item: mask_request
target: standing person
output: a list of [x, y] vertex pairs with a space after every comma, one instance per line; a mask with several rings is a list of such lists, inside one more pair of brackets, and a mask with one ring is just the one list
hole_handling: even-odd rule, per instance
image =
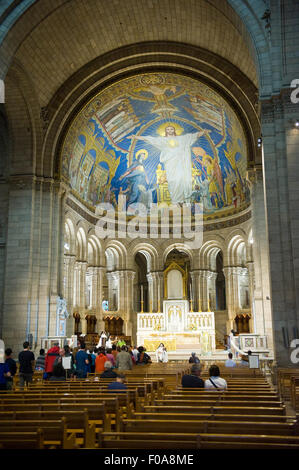
[[20, 365], [19, 370], [20, 388], [23, 389], [25, 382], [28, 387], [28, 383], [32, 382], [33, 371], [34, 367], [35, 357], [32, 351], [30, 351], [29, 343], [30, 342], [26, 341], [23, 344], [23, 351], [19, 353], [18, 359]]
[[76, 366], [76, 373], [78, 378], [86, 378], [89, 366], [89, 362], [88, 355], [86, 351], [85, 343], [81, 342], [79, 351], [76, 354], [75, 360]]
[[132, 350], [132, 353], [135, 359], [135, 363], [137, 362], [138, 352], [138, 350], [136, 346], [134, 346]]
[[49, 349], [46, 355], [45, 364], [45, 373], [47, 374], [47, 378], [48, 378], [52, 375], [53, 371], [53, 368], [55, 360], [59, 355], [60, 348], [59, 347], [59, 343], [55, 341], [53, 347]]
[[8, 366], [9, 367], [9, 371], [11, 375], [6, 377], [6, 382], [7, 390], [12, 390], [13, 386], [13, 378], [15, 375], [17, 371], [17, 367], [16, 362], [12, 357], [12, 350], [11, 348], [7, 348], [5, 351], [5, 354], [6, 358], [5, 362]]
[[189, 363], [199, 364], [200, 363], [200, 359], [197, 356], [195, 352], [192, 352], [190, 357], [189, 359]]
[[45, 361], [46, 357], [45, 355], [45, 351], [44, 349], [40, 349], [39, 355], [36, 361], [35, 369], [39, 371], [44, 371], [45, 369]]
[[218, 366], [216, 365], [211, 365], [209, 369], [209, 374], [210, 378], [206, 380], [205, 379], [205, 384], [204, 388], [208, 390], [214, 390], [214, 391], [227, 389], [227, 384], [226, 380], [220, 377], [220, 371]]
[[106, 355], [105, 354], [105, 350], [102, 346], [99, 350], [98, 355], [95, 361], [95, 372], [97, 373], [104, 372], [105, 367], [104, 365], [107, 360], [108, 360]]
[[10, 373], [8, 364], [6, 362], [4, 363], [0, 363], [0, 392], [2, 391], [6, 391], [7, 389], [7, 379], [11, 377], [11, 373]]
[[118, 353], [116, 344], [113, 344], [112, 346], [112, 350], [111, 354], [113, 355], [114, 359], [114, 363], [116, 363], [116, 360]]
[[114, 355], [112, 353], [112, 349], [110, 348], [106, 350], [106, 353], [107, 361], [110, 361], [112, 363], [112, 367], [115, 367], [115, 362]]
[[90, 368], [91, 366], [91, 373], [94, 373], [95, 371], [95, 362], [97, 355], [97, 348], [94, 348], [92, 352], [91, 351], [91, 356], [92, 362]]
[[132, 362], [131, 354], [127, 351], [127, 347], [126, 346], [122, 346], [121, 349], [121, 351], [118, 355], [116, 361], [116, 368], [119, 370], [131, 370], [133, 365], [133, 360]]

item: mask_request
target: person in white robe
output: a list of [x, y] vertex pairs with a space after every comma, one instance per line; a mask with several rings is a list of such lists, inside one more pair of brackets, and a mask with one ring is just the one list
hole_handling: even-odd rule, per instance
[[161, 362], [166, 363], [168, 362], [168, 354], [166, 348], [165, 348], [163, 343], [160, 343], [160, 344], [157, 350], [156, 349], [156, 354], [157, 362]]

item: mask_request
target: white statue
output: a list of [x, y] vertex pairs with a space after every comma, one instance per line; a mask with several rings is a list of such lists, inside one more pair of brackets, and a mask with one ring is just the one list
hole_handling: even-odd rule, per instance
[[62, 297], [58, 296], [57, 299], [57, 315], [58, 315], [60, 319], [65, 319], [69, 318], [69, 314], [67, 310], [67, 301]]

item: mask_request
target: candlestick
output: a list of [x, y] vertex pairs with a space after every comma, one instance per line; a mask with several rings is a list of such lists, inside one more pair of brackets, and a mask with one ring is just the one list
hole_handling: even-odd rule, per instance
[[191, 297], [190, 304], [191, 304], [190, 308], [190, 312], [193, 312], [193, 301]]
[[143, 309], [143, 305], [144, 303], [142, 299], [141, 304], [141, 313], [144, 313]]

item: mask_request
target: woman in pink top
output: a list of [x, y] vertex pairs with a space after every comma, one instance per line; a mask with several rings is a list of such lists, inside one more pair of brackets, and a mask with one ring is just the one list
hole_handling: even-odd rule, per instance
[[114, 357], [112, 353], [112, 349], [107, 349], [106, 353], [107, 361], [110, 361], [112, 364], [114, 368], [115, 366], [115, 361]]

